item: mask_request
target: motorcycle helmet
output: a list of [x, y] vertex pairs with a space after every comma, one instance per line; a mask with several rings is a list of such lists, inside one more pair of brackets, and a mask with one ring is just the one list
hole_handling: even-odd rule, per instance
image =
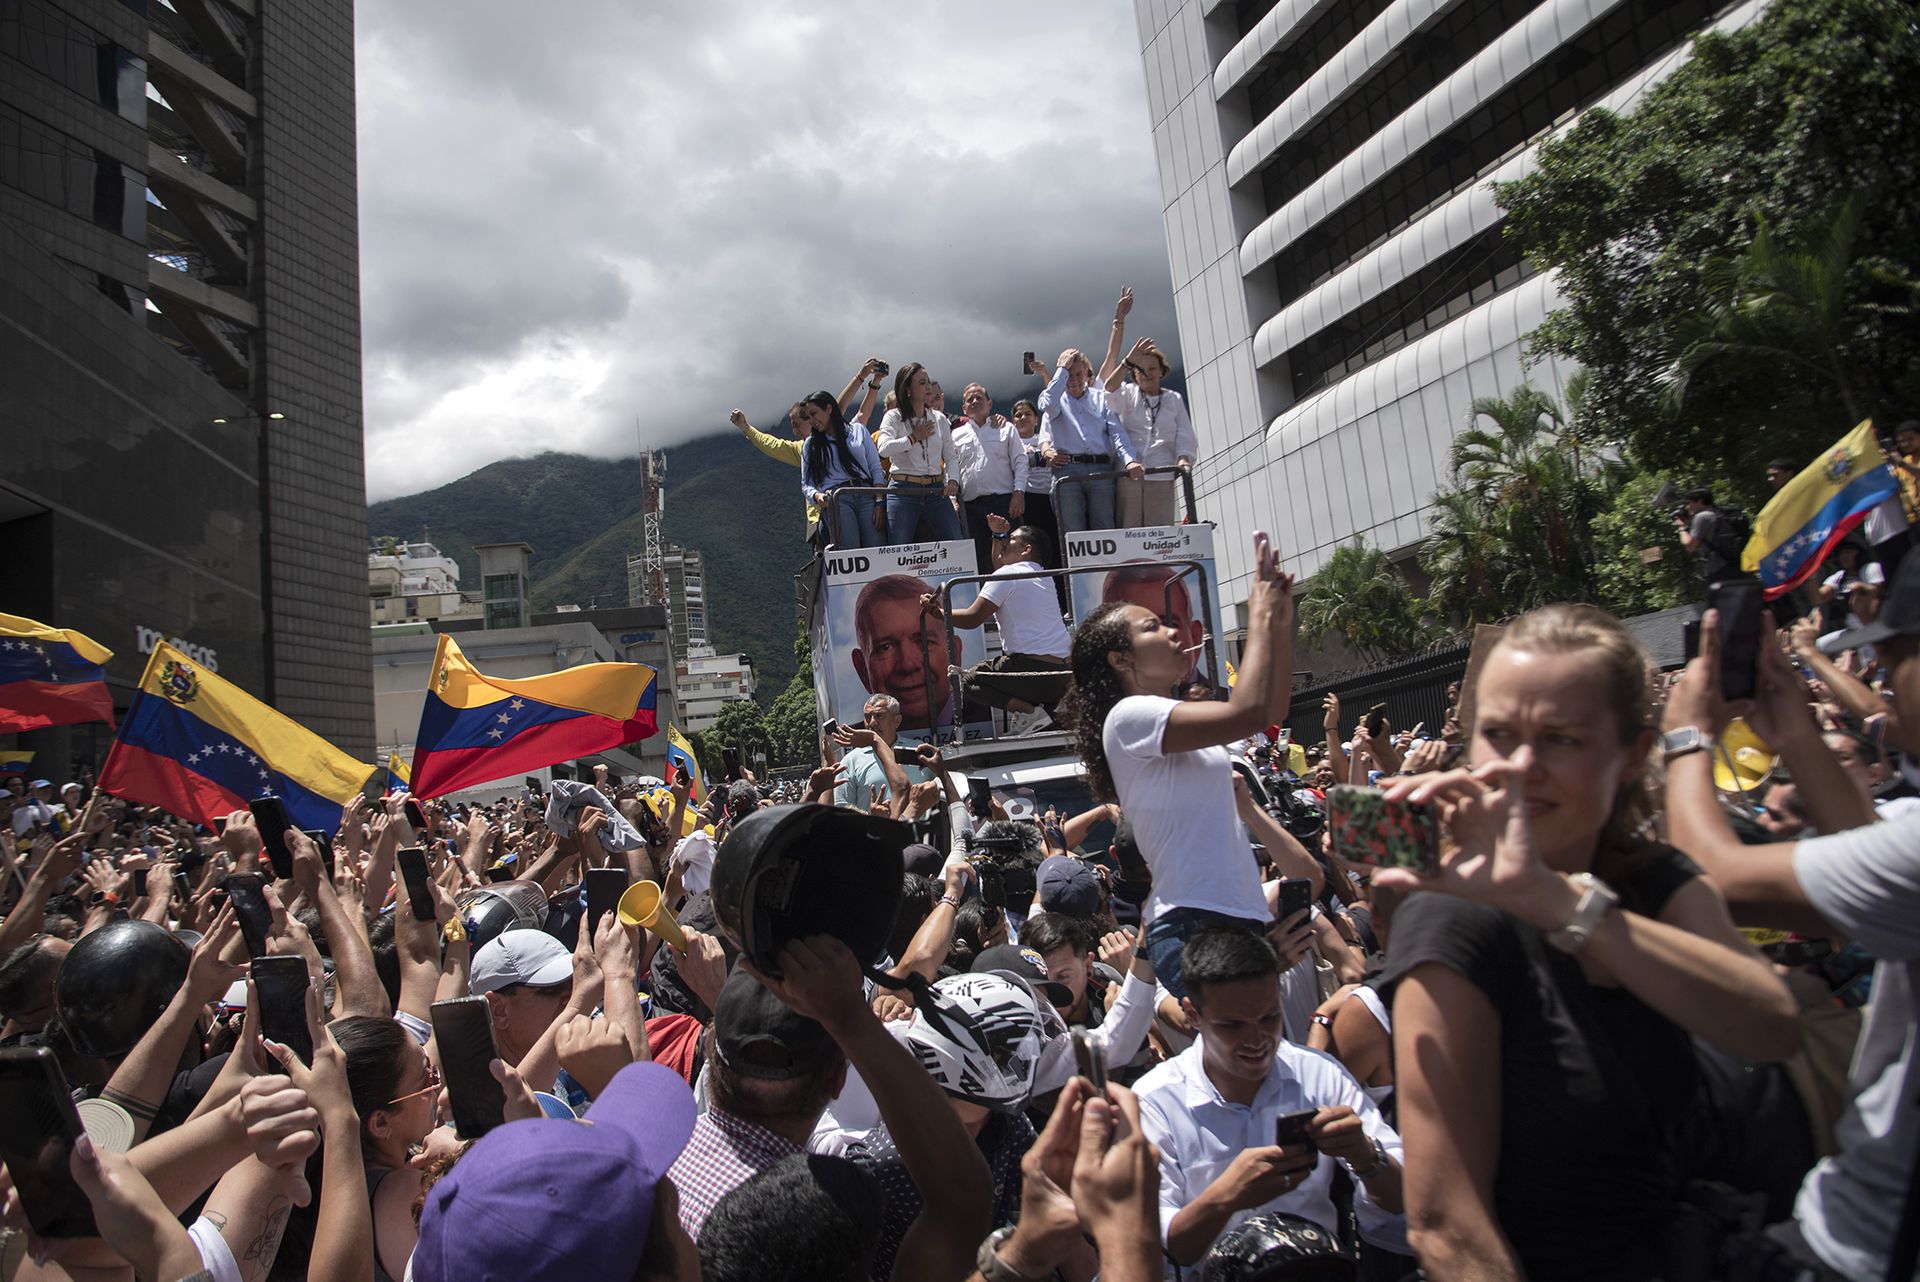
[[547, 896], [537, 883], [525, 880], [509, 880], [463, 891], [454, 898], [473, 952], [505, 931], [517, 928], [542, 928], [546, 925]]
[[1027, 982], [1007, 971], [992, 971], [949, 976], [932, 985], [928, 1001], [938, 1009], [935, 1018], [923, 1006], [917, 1009], [901, 1036], [948, 1096], [998, 1111], [1011, 1112], [1023, 1108], [1032, 1092], [1064, 1084], [1065, 1076], [1051, 1070], [1066, 1057], [1068, 1045], [1064, 1022], [1050, 1003], [1039, 998]]
[[1205, 1276], [1212, 1282], [1352, 1282], [1356, 1269], [1333, 1235], [1308, 1219], [1278, 1211], [1252, 1217], [1219, 1238], [1205, 1261]]
[[824, 933], [842, 940], [863, 968], [875, 962], [885, 951], [901, 898], [904, 870], [903, 851], [913, 838], [908, 825], [842, 808], [819, 805], [790, 805], [758, 810], [736, 824], [718, 851], [710, 882], [717, 925], [728, 940], [767, 975], [779, 976], [778, 953], [787, 941]]
[[162, 926], [142, 920], [116, 921], [78, 940], [62, 962], [55, 981], [56, 1018], [72, 1048], [83, 1055], [112, 1060], [129, 1052], [160, 1017], [186, 978], [191, 950]]

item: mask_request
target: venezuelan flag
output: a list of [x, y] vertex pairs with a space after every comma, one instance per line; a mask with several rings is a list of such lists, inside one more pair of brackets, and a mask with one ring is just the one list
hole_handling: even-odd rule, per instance
[[32, 750], [0, 750], [0, 777], [16, 775], [24, 776], [35, 754]]
[[198, 665], [174, 647], [161, 642], [154, 651], [99, 779], [102, 790], [134, 801], [160, 806], [180, 816], [206, 825], [269, 792], [282, 798], [296, 827], [332, 831], [340, 827], [343, 805], [360, 791], [374, 770], [239, 688]]
[[417, 796], [430, 797], [516, 775], [645, 738], [656, 732], [656, 673], [643, 664], [593, 663], [531, 678], [503, 679], [485, 676], [472, 666], [449, 635], [440, 636], [413, 756], [411, 787]]
[[393, 794], [408, 791], [410, 787], [410, 770], [406, 762], [401, 759], [397, 752], [390, 752], [387, 765], [388, 779], [387, 793]]
[[1898, 485], [1868, 421], [1861, 423], [1824, 455], [1784, 485], [1760, 512], [1740, 561], [1745, 570], [1758, 573], [1768, 600], [1785, 594], [1809, 578], [1831, 552], [1880, 503], [1898, 494]]
[[666, 758], [667, 782], [674, 782], [679, 772], [686, 772], [690, 781], [690, 803], [697, 806], [703, 802], [703, 780], [692, 747], [675, 726], [670, 724], [668, 730], [669, 743], [665, 754]]
[[114, 654], [78, 631], [59, 629], [18, 616], [0, 614], [0, 731], [21, 731], [60, 725], [99, 721], [113, 724], [113, 700], [105, 681], [104, 666]]

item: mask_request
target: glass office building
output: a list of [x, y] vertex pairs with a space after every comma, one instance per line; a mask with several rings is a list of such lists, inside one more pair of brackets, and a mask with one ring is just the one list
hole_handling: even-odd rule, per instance
[[[116, 652], [109, 674], [123, 705], [155, 640], [170, 640], [350, 752], [373, 750], [360, 366], [353, 9], [350, 0], [7, 0], [0, 8], [0, 610], [82, 630]], [[98, 747], [97, 734], [43, 740], [50, 772]]]
[[[1476, 397], [1504, 395], [1527, 380], [1558, 397], [1571, 370], [1558, 362], [1524, 363], [1525, 339], [1557, 303], [1553, 275], [1536, 273], [1504, 237], [1488, 183], [1526, 174], [1540, 143], [1597, 103], [1621, 111], [1687, 56], [1690, 33], [1750, 22], [1760, 0], [1730, 6], [1701, 0], [1135, 0], [1188, 392], [1203, 453], [1195, 477], [1204, 512], [1232, 531], [1271, 530], [1289, 571], [1310, 576], [1337, 547], [1358, 537], [1396, 552], [1420, 540], [1431, 495], [1445, 481], [1449, 450]], [[1249, 551], [1237, 537], [1218, 549], [1227, 599], [1244, 598]]]

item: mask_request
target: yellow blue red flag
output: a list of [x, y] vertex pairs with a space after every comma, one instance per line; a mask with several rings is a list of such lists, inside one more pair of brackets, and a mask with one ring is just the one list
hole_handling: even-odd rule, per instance
[[645, 738], [656, 732], [656, 674], [649, 666], [629, 663], [591, 663], [531, 678], [507, 679], [485, 676], [468, 661], [450, 635], [440, 635], [412, 758], [410, 788], [417, 796], [430, 797], [516, 775]]
[[106, 684], [104, 667], [114, 653], [78, 631], [57, 628], [18, 616], [0, 613], [0, 733], [95, 721], [113, 722], [113, 698]]
[[690, 801], [694, 806], [703, 803], [703, 781], [692, 747], [675, 726], [670, 723], [668, 729], [668, 745], [666, 749], [666, 777], [669, 784], [675, 781], [679, 773], [684, 772], [690, 780]]
[[388, 779], [387, 792], [391, 794], [408, 791], [410, 787], [410, 767], [396, 752], [390, 752], [387, 765]]
[[35, 756], [35, 752], [31, 750], [0, 750], [0, 777], [12, 775], [26, 775], [28, 768]]
[[374, 770], [202, 666], [170, 645], [156, 646], [99, 778], [101, 790], [130, 800], [157, 806], [205, 825], [270, 792], [282, 798], [296, 828], [338, 830], [344, 804], [360, 791]]
[[1768, 600], [1783, 595], [1809, 578], [1829, 554], [1878, 504], [1898, 494], [1898, 485], [1868, 421], [1857, 426], [1822, 456], [1785, 484], [1759, 513], [1741, 559], [1743, 569], [1758, 574]]

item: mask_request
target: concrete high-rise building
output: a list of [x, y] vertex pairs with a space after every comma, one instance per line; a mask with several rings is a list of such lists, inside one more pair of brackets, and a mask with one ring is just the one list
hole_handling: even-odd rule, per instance
[[1408, 549], [1423, 535], [1431, 494], [1446, 481], [1449, 451], [1476, 397], [1503, 395], [1527, 380], [1558, 397], [1570, 370], [1557, 362], [1524, 363], [1525, 340], [1558, 302], [1553, 275], [1536, 273], [1506, 237], [1488, 184], [1528, 173], [1539, 143], [1595, 104], [1628, 111], [1647, 87], [1688, 56], [1687, 36], [1707, 25], [1738, 26], [1758, 14], [1759, 0], [1403, 0], [1135, 0], [1188, 394], [1202, 449], [1195, 482], [1203, 513], [1234, 535], [1218, 545], [1224, 597], [1243, 601], [1250, 567], [1249, 531], [1270, 530], [1288, 570], [1308, 576], [1356, 535], [1390, 550]]
[[708, 647], [708, 602], [705, 590], [703, 560], [700, 551], [668, 545], [663, 558], [668, 590], [669, 615], [671, 623], [673, 648], [677, 663], [684, 665], [691, 651]]
[[[367, 597], [360, 337], [353, 0], [9, 0], [0, 7], [0, 459], [0, 541], [8, 550], [3, 609], [84, 631], [117, 652], [108, 677], [124, 704], [155, 636], [183, 640], [227, 676], [346, 750], [370, 757], [374, 744]], [[44, 744], [56, 772], [104, 748], [104, 729], [78, 728]]]

